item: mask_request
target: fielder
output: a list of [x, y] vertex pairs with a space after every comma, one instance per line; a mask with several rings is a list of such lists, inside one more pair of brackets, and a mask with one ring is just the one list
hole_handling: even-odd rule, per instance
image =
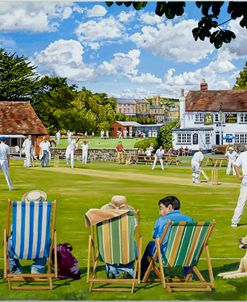
[[198, 184], [200, 183], [199, 176], [200, 178], [201, 168], [201, 162], [203, 161], [204, 157], [203, 153], [201, 148], [199, 148], [199, 151], [195, 152], [195, 153], [192, 158], [191, 163], [192, 171], [193, 169], [192, 176], [192, 182], [196, 184]]
[[154, 160], [152, 167], [152, 169], [153, 171], [155, 167], [158, 160], [160, 161], [161, 169], [164, 170], [163, 160], [162, 158], [164, 154], [164, 151], [163, 146], [160, 146], [159, 149], [157, 149], [155, 153]]
[[70, 160], [70, 164], [71, 168], [74, 168], [74, 154], [76, 147], [76, 143], [75, 139], [72, 139], [69, 145], [67, 146], [65, 155], [66, 159], [66, 163], [67, 165], [69, 164], [69, 160]]
[[0, 137], [0, 169], [2, 170], [9, 188], [9, 191], [12, 191], [13, 189], [12, 183], [10, 179], [9, 172], [10, 154], [10, 147], [6, 144], [3, 141], [7, 139], [4, 137]]
[[82, 146], [82, 164], [87, 164], [88, 150], [88, 143], [87, 141], [83, 141]]
[[230, 175], [231, 170], [233, 171], [233, 175], [236, 176], [236, 173], [233, 167], [233, 165], [236, 160], [238, 156], [238, 153], [231, 147], [230, 146], [225, 154], [225, 156], [226, 156], [228, 160], [228, 164], [226, 174], [229, 175]]
[[31, 167], [31, 156], [32, 146], [31, 135], [28, 135], [28, 136], [24, 141], [22, 145], [23, 151], [24, 149], [25, 156], [24, 163], [24, 167], [27, 168]]

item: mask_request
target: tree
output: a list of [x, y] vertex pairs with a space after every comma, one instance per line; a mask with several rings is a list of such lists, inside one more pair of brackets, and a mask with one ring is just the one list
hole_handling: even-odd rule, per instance
[[161, 126], [160, 131], [158, 135], [158, 141], [159, 145], [163, 145], [166, 150], [170, 149], [172, 146], [172, 130], [178, 123], [178, 119], [171, 121], [162, 127]]
[[[206, 2], [197, 1], [196, 4], [197, 8], [201, 10], [202, 16], [201, 20], [198, 22], [198, 26], [191, 31], [195, 40], [205, 40], [205, 38], [209, 39], [210, 43], [213, 44], [216, 49], [220, 48], [224, 43], [230, 43], [232, 39], [235, 39], [236, 37], [233, 31], [227, 30], [223, 27], [223, 25], [233, 19], [239, 18], [239, 26], [247, 28], [247, 15], [246, 2], [237, 2], [229, 1], [231, 2], [217, 1], [204, 1]], [[155, 14], [159, 16], [165, 15], [168, 19], [173, 19], [177, 16], [181, 16], [185, 14], [186, 2], [165, 2], [157, 2], [156, 5]], [[123, 4], [127, 7], [133, 6], [136, 10], [142, 9], [147, 6], [147, 2], [133, 2], [129, 1], [127, 2], [106, 2], [107, 5], [110, 6], [114, 3], [118, 5], [122, 5]], [[227, 13], [229, 14], [229, 18], [226, 21], [219, 23], [218, 20], [223, 9], [222, 7], [225, 2], [227, 6]]]
[[36, 67], [32, 65], [24, 56], [17, 56], [14, 52], [14, 54], [7, 53], [4, 49], [0, 49], [0, 100], [30, 100], [32, 95], [36, 89], [36, 84], [38, 80], [38, 76], [35, 71]]
[[54, 132], [59, 129], [70, 129], [70, 124], [71, 116], [70, 112], [73, 108], [72, 103], [77, 93], [76, 89], [76, 85], [69, 86], [66, 78], [57, 78], [59, 77], [52, 78], [45, 76], [39, 80], [37, 84], [38, 90], [33, 96], [31, 100], [31, 104], [39, 117], [50, 132]]
[[243, 90], [247, 90], [247, 63], [246, 61], [244, 69], [240, 72], [239, 77], [236, 78], [236, 83], [234, 87], [232, 88], [238, 90], [242, 89]]

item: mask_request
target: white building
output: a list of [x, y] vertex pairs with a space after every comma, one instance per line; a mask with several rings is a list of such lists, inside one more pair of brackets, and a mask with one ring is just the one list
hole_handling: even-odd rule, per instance
[[204, 150], [211, 150], [213, 145], [243, 144], [247, 144], [247, 90], [208, 90], [208, 84], [203, 80], [198, 91], [190, 91], [185, 98], [183, 89], [179, 99], [180, 105], [180, 128], [173, 128], [173, 148], [177, 150], [182, 147], [194, 150], [201, 148]]

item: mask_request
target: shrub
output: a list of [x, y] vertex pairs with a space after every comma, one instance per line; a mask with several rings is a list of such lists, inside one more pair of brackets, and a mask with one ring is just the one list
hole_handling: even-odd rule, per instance
[[147, 149], [152, 142], [153, 145], [155, 150], [156, 148], [157, 150], [158, 144], [158, 142], [156, 138], [146, 138], [148, 139], [144, 139], [139, 141], [135, 143], [134, 148], [136, 148], [146, 150], [146, 147]]
[[163, 145], [164, 149], [167, 150], [171, 148], [172, 146], [172, 130], [178, 123], [178, 119], [171, 121], [162, 127], [161, 126], [160, 130], [158, 134], [158, 143], [159, 145]]

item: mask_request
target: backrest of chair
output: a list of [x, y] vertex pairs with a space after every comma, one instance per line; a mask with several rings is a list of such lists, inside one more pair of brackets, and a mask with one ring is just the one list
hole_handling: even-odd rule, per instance
[[51, 238], [51, 228], [52, 202], [37, 202], [29, 201], [31, 202], [21, 201], [15, 201], [11, 202], [12, 208], [12, 249], [14, 252], [14, 256], [20, 259], [32, 259], [44, 257], [48, 257], [50, 248]]
[[134, 236], [135, 222], [135, 217], [134, 212], [129, 212], [120, 216], [97, 224], [96, 229], [98, 244], [99, 254], [102, 261], [109, 264], [126, 264], [134, 260], [135, 260], [135, 240]]
[[188, 266], [192, 266], [196, 265], [205, 246], [208, 240], [215, 222], [173, 222], [169, 228], [169, 232], [167, 244], [164, 257], [164, 264], [172, 267], [181, 266], [181, 267]]

